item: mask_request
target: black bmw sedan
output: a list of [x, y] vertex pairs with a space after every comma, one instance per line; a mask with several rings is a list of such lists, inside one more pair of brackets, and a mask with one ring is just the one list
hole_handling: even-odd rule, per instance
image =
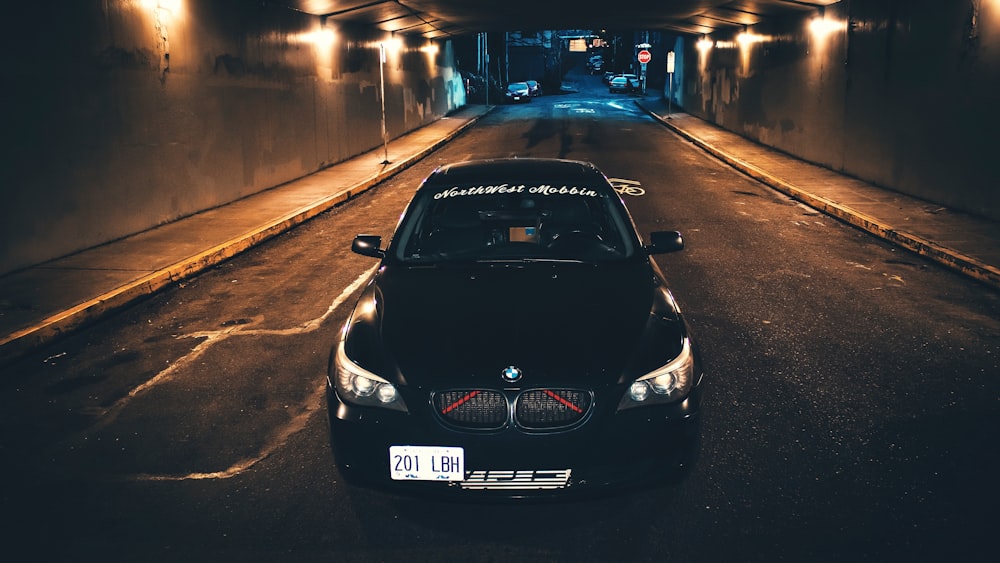
[[698, 349], [652, 255], [680, 250], [684, 245], [678, 231], [654, 232], [643, 242], [623, 202], [605, 176], [591, 163], [552, 159], [501, 159], [458, 163], [438, 168], [419, 187], [387, 245], [376, 235], [357, 235], [352, 250], [382, 260], [333, 346], [328, 367], [327, 396], [334, 459], [349, 482], [406, 492], [511, 497], [558, 496], [621, 485], [654, 484], [675, 475], [690, 460], [696, 440], [702, 373]]

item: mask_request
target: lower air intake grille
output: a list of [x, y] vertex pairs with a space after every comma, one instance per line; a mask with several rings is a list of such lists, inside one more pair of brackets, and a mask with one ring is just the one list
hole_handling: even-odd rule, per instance
[[571, 476], [571, 469], [551, 470], [546, 471], [534, 470], [503, 471], [468, 471], [465, 481], [458, 482], [462, 489], [483, 490], [544, 490], [559, 489], [567, 487]]
[[448, 422], [457, 426], [474, 429], [496, 429], [504, 427], [508, 420], [508, 401], [501, 392], [492, 390], [453, 390], [434, 394], [433, 403], [439, 415]]
[[537, 430], [561, 428], [571, 426], [583, 420], [588, 413], [592, 404], [592, 397], [589, 392], [577, 390], [555, 389], [536, 389], [523, 392], [517, 399], [515, 411], [515, 421], [524, 428]]

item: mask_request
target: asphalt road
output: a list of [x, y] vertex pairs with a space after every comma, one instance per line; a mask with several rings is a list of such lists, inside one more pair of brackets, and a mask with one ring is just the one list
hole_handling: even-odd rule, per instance
[[[0, 533], [5, 560], [106, 561], [883, 561], [992, 560], [998, 489], [1000, 406], [1000, 294], [812, 211], [722, 165], [642, 114], [626, 95], [609, 95], [595, 77], [580, 76], [580, 91], [499, 108], [464, 135], [392, 180], [280, 237], [6, 368], [0, 380], [2, 501], [7, 520]], [[701, 344], [707, 375], [700, 456], [687, 478], [652, 489], [565, 504], [457, 504], [399, 497], [345, 487], [332, 462], [322, 392], [328, 348], [373, 261], [349, 252], [354, 233], [389, 234], [415, 186], [438, 164], [463, 159], [513, 155], [589, 159], [618, 181], [641, 231], [679, 229], [685, 235], [687, 250], [658, 258]]]

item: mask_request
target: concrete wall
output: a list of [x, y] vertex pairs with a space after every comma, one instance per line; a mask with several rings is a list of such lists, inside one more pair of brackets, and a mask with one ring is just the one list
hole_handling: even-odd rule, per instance
[[[138, 232], [264, 190], [382, 145], [378, 42], [389, 39], [375, 30], [337, 28], [317, 18], [266, 3], [235, 0], [54, 0], [43, 3], [24, 2], [4, 7], [7, 24], [15, 28], [3, 41], [3, 68], [7, 106], [2, 125], [5, 163], [0, 172], [0, 274]], [[450, 42], [440, 43], [436, 54], [419, 50], [427, 44], [412, 38], [396, 53], [389, 53], [385, 70], [387, 125], [390, 139], [428, 123], [465, 104], [464, 87], [454, 67]]]
[[696, 37], [686, 40], [684, 90], [674, 95], [682, 99], [685, 110], [747, 137], [863, 180], [960, 210], [1000, 220], [1000, 174], [996, 163], [1000, 114], [1000, 0], [869, 0], [841, 2], [827, 7], [825, 17], [841, 24], [823, 39], [809, 29], [808, 21], [817, 11], [750, 28], [761, 40], [741, 47], [735, 35], [710, 37], [716, 44], [709, 50], [696, 48]]

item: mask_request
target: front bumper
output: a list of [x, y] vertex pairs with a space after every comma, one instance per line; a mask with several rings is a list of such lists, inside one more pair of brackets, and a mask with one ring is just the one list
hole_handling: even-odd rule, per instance
[[[511, 428], [489, 433], [453, 430], [426, 416], [354, 406], [343, 402], [328, 381], [327, 398], [332, 447], [336, 463], [346, 479], [355, 484], [405, 494], [484, 498], [561, 497], [661, 483], [683, 474], [692, 463], [697, 453], [700, 388], [696, 387], [686, 400], [678, 404], [638, 408], [616, 413], [608, 406], [603, 413], [599, 408], [586, 423], [574, 429], [556, 433], [528, 433]], [[388, 450], [391, 445], [406, 445], [462, 447], [465, 451], [465, 482], [395, 481], [390, 478]], [[526, 479], [524, 487], [493, 486], [508, 478]], [[562, 485], [549, 488], [551, 478], [566, 472]]]
[[517, 103], [530, 102], [531, 98], [530, 94], [526, 94], [522, 95], [504, 95], [508, 102], [513, 103]]

